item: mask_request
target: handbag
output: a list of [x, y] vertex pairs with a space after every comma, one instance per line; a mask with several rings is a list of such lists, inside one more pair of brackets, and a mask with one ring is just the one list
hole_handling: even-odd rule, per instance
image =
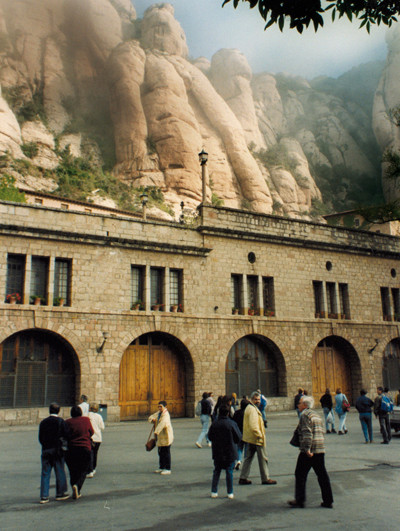
[[349, 402], [348, 402], [346, 397], [345, 397], [342, 402], [342, 410], [343, 412], [347, 412], [350, 411], [350, 406]]
[[290, 441], [290, 444], [295, 447], [300, 447], [300, 443], [299, 430], [297, 426]]
[[156, 441], [155, 437], [151, 437], [152, 433], [154, 429], [154, 424], [151, 430], [147, 441], [145, 444], [145, 448], [147, 452], [150, 452], [156, 445]]

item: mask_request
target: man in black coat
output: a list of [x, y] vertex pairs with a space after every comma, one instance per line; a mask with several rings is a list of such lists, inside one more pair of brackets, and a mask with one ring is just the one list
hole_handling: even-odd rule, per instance
[[214, 462], [214, 468], [212, 481], [211, 498], [218, 498], [218, 484], [222, 468], [226, 470], [226, 480], [228, 499], [234, 499], [233, 488], [233, 471], [235, 462], [238, 458], [237, 445], [240, 442], [242, 435], [237, 425], [233, 420], [229, 418], [229, 409], [226, 405], [222, 405], [219, 410], [219, 415], [216, 421], [214, 421], [209, 430], [208, 437], [212, 444], [212, 455]]
[[49, 408], [50, 416], [40, 422], [39, 429], [39, 441], [42, 446], [41, 462], [42, 466], [41, 473], [40, 504], [49, 503], [49, 488], [51, 471], [54, 467], [56, 478], [56, 500], [64, 500], [68, 498], [67, 489], [67, 484], [64, 467], [64, 453], [61, 447], [61, 438], [68, 439], [68, 427], [64, 420], [58, 416], [61, 407], [56, 403], [52, 403]]

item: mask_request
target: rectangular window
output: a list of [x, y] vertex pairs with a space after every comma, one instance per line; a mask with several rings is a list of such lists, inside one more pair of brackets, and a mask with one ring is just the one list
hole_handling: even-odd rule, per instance
[[171, 269], [169, 273], [170, 279], [169, 283], [170, 297], [170, 306], [178, 306], [179, 310], [182, 310], [182, 271], [175, 269]]
[[350, 305], [349, 301], [348, 284], [345, 284], [339, 283], [339, 292], [340, 308], [341, 318], [344, 319], [350, 319]]
[[33, 256], [31, 266], [31, 274], [30, 295], [31, 299], [35, 297], [38, 297], [42, 299], [42, 304], [47, 304], [47, 294], [49, 262], [49, 258], [43, 257]]
[[144, 293], [144, 288], [145, 268], [141, 266], [131, 266], [131, 309], [145, 309], [144, 304], [145, 306]]
[[70, 297], [71, 275], [71, 261], [66, 259], [55, 258], [54, 283], [54, 305], [62, 305], [61, 300], [63, 300], [65, 305], [70, 305]]
[[262, 281], [263, 283], [263, 300], [264, 314], [268, 316], [274, 316], [275, 314], [274, 288], [274, 279], [271, 277], [263, 277]]
[[23, 294], [25, 273], [25, 269], [26, 259], [25, 255], [9, 254], [7, 258], [7, 269], [6, 294], [6, 302], [7, 300], [7, 295], [16, 294], [20, 295], [20, 300], [17, 300], [17, 302], [22, 302], [23, 298]]
[[336, 294], [336, 284], [332, 282], [327, 282], [326, 285], [327, 299], [328, 313], [328, 317], [331, 318], [338, 318], [338, 312]]
[[392, 288], [392, 296], [393, 306], [394, 320], [396, 321], [400, 321], [400, 290], [397, 288]]
[[258, 310], [258, 277], [256, 276], [247, 276], [248, 296], [248, 306], [250, 310], [254, 310], [254, 311]]
[[382, 312], [383, 316], [383, 320], [388, 321], [392, 321], [390, 307], [389, 288], [385, 287], [381, 287], [380, 290], [381, 294]]
[[323, 300], [323, 282], [321, 281], [313, 281], [314, 302], [315, 304], [315, 317], [319, 318], [324, 317], [325, 317], [324, 311]]
[[151, 306], [160, 306], [164, 304], [163, 295], [163, 279], [164, 273], [163, 269], [157, 268], [150, 268], [150, 302]]
[[241, 296], [242, 292], [242, 275], [232, 274], [231, 277], [231, 296], [232, 312], [237, 313], [241, 311], [243, 305]]

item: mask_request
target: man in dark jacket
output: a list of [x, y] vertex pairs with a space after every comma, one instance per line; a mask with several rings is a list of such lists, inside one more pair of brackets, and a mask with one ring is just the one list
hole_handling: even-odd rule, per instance
[[360, 395], [357, 399], [355, 406], [359, 413], [359, 417], [362, 429], [365, 439], [365, 443], [373, 443], [372, 417], [371, 409], [375, 403], [367, 396], [367, 391], [361, 388]]
[[202, 425], [202, 429], [198, 438], [195, 444], [198, 448], [201, 448], [203, 439], [206, 438], [207, 445], [211, 446], [210, 442], [208, 438], [208, 431], [211, 418], [212, 408], [211, 403], [209, 399], [209, 392], [204, 392], [202, 396], [202, 400], [200, 402], [201, 411], [200, 414], [200, 420]]
[[208, 436], [212, 444], [212, 455], [214, 462], [214, 467], [211, 491], [211, 498], [218, 498], [218, 484], [222, 468], [226, 470], [226, 483], [228, 496], [229, 500], [234, 498], [233, 489], [233, 471], [235, 462], [238, 456], [237, 449], [237, 445], [241, 439], [241, 433], [236, 423], [228, 417], [229, 413], [229, 409], [226, 405], [222, 405], [219, 410], [219, 416], [212, 424], [209, 431]]
[[[333, 409], [333, 403], [331, 394], [329, 388], [326, 388], [325, 394], [321, 397], [320, 402], [324, 412], [325, 421], [326, 433], [336, 433]], [[330, 425], [333, 427], [330, 429]]]
[[41, 460], [42, 466], [41, 473], [40, 504], [49, 503], [49, 486], [52, 467], [54, 468], [56, 479], [56, 500], [63, 500], [68, 499], [67, 489], [67, 485], [64, 467], [64, 453], [61, 447], [61, 438], [68, 439], [68, 428], [64, 420], [58, 417], [60, 407], [57, 403], [52, 403], [49, 408], [50, 416], [43, 420], [39, 426], [39, 441], [42, 446], [42, 451]]
[[382, 397], [384, 393], [383, 387], [379, 386], [377, 389], [377, 395], [374, 402], [374, 415], [378, 418], [380, 426], [380, 430], [382, 435], [383, 440], [380, 444], [389, 444], [391, 437], [391, 429], [390, 422], [389, 413], [385, 411], [381, 408], [382, 401]]

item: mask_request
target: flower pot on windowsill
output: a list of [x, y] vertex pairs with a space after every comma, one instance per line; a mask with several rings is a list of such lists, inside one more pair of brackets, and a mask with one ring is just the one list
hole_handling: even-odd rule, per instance
[[274, 317], [275, 315], [275, 311], [271, 310], [264, 310], [264, 316], [270, 317]]
[[35, 297], [33, 300], [33, 304], [36, 306], [40, 305], [41, 303], [41, 298], [39, 297]]
[[8, 302], [10, 303], [8, 304], [16, 304], [16, 297], [10, 297]]
[[234, 315], [238, 315], [239, 313], [239, 309], [235, 308], [232, 309], [232, 314]]
[[153, 305], [151, 308], [153, 311], [159, 311], [160, 307], [160, 305], [158, 304]]
[[332, 319], [336, 319], [338, 318], [338, 314], [336, 313], [329, 313], [328, 316], [328, 318]]
[[56, 306], [64, 306], [65, 303], [65, 299], [61, 297], [55, 297], [53, 301], [53, 305]]
[[250, 316], [254, 316], [255, 314], [255, 310], [253, 309], [248, 309], [248, 315]]
[[176, 313], [177, 313], [178, 309], [178, 305], [171, 305], [170, 310], [171, 312]]

